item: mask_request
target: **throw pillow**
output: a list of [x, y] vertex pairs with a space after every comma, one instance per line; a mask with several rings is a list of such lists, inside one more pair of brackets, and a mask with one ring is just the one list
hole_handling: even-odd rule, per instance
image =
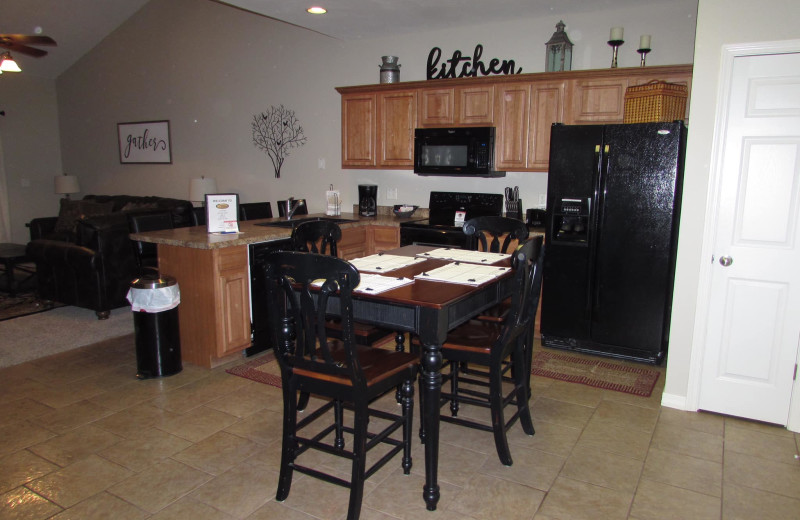
[[88, 217], [102, 215], [110, 213], [113, 207], [113, 202], [99, 203], [89, 201], [61, 199], [61, 203], [59, 215], [55, 228], [55, 232], [65, 232], [70, 233], [75, 231], [76, 222], [81, 219]]
[[127, 202], [121, 209], [122, 212], [137, 211], [154, 209], [158, 209], [158, 203], [156, 202], [147, 203], [139, 202]]

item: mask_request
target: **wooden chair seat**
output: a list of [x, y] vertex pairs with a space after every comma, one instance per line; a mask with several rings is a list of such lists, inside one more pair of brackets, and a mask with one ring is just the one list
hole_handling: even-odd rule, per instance
[[[415, 354], [393, 351], [365, 346], [357, 346], [357, 355], [368, 387], [376, 385], [386, 379], [419, 363], [419, 356]], [[346, 386], [352, 386], [352, 381], [348, 376], [323, 374], [308, 370], [296, 368], [295, 373], [306, 377], [329, 381]], [[345, 347], [341, 341], [328, 341], [328, 348], [334, 361], [341, 363], [345, 361], [346, 355]], [[320, 348], [314, 354], [320, 358], [323, 354]]]

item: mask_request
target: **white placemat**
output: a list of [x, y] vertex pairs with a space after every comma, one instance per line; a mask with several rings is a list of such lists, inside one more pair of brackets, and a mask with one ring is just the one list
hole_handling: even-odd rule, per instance
[[464, 262], [476, 264], [491, 265], [507, 259], [511, 256], [509, 254], [493, 253], [468, 250], [453, 248], [439, 248], [427, 252], [418, 254], [417, 257], [422, 258], [431, 258], [449, 260], [459, 262]]
[[420, 274], [415, 276], [416, 279], [452, 283], [473, 285], [477, 286], [490, 281], [506, 273], [511, 268], [466, 263], [460, 262], [455, 262]]

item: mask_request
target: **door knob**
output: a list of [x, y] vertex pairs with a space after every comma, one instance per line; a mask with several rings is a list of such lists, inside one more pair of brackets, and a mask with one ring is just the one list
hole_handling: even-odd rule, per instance
[[733, 262], [733, 261], [732, 257], [727, 256], [723, 256], [719, 258], [719, 262], [722, 266], [726, 267], [730, 266]]

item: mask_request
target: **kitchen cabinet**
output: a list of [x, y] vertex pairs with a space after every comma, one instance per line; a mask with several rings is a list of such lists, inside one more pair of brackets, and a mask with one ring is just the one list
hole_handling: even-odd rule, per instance
[[428, 88], [419, 90], [419, 127], [446, 126], [474, 126], [489, 125], [493, 124], [494, 104], [494, 88], [491, 84], [482, 86], [474, 87]]
[[400, 228], [396, 226], [379, 226], [375, 225], [368, 228], [369, 238], [368, 254], [373, 254], [400, 247]]
[[413, 129], [417, 126], [496, 126], [495, 169], [510, 171], [547, 171], [549, 155], [549, 131], [553, 121], [568, 124], [596, 124], [621, 123], [624, 119], [624, 95], [627, 87], [658, 80], [691, 85], [692, 65], [677, 65], [554, 72], [447, 79], [336, 88], [342, 96], [342, 164], [343, 168], [408, 169], [413, 168]]
[[342, 229], [342, 238], [339, 242], [337, 248], [339, 257], [348, 260], [355, 258], [366, 256], [368, 253], [368, 242], [367, 238], [368, 230], [368, 226], [360, 226], [358, 227], [348, 228]]
[[417, 93], [416, 89], [380, 93], [377, 97], [378, 111], [378, 130], [375, 136], [378, 152], [377, 166], [390, 168], [409, 167], [413, 168], [413, 158], [414, 150], [413, 145], [414, 131], [416, 127], [417, 103]]
[[342, 108], [342, 167], [354, 168], [359, 167], [373, 167], [377, 165], [375, 148], [377, 127], [376, 114], [376, 95], [372, 93], [360, 93], [349, 95], [343, 95], [341, 100]]
[[247, 246], [237, 246], [218, 249], [200, 249], [162, 244], [158, 244], [159, 271], [174, 277], [178, 280], [182, 302], [192, 301], [190, 305], [181, 305], [178, 312], [183, 361], [204, 367], [212, 368], [237, 358], [242, 350], [250, 346], [250, 313]]

